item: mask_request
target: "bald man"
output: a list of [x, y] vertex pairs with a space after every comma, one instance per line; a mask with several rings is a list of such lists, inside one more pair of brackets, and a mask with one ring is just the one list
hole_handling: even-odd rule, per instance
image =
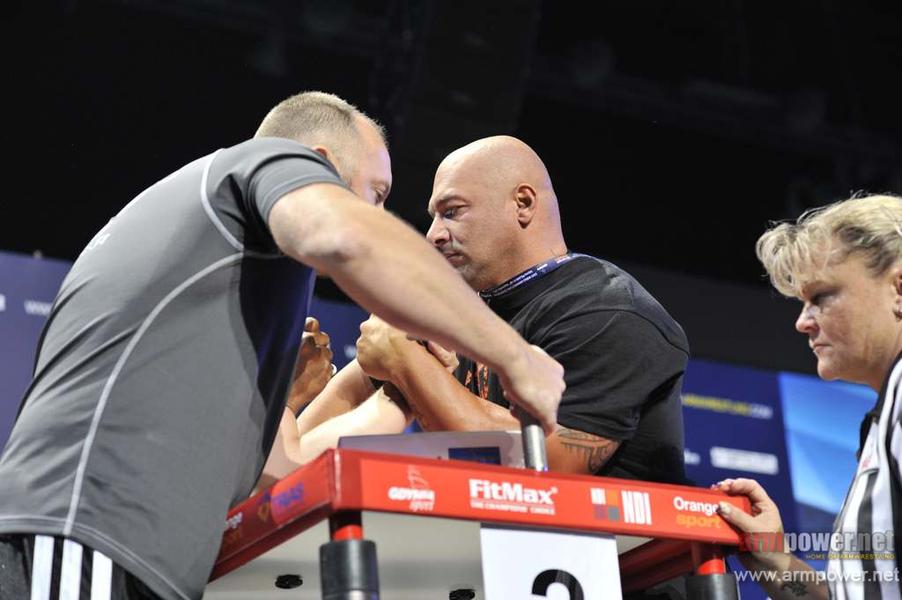
[[[562, 233], [558, 201], [545, 165], [531, 148], [515, 137], [497, 136], [479, 140], [450, 153], [438, 167], [428, 208], [432, 221], [426, 237], [496, 314], [512, 325], [527, 341], [541, 348], [564, 366], [567, 386], [558, 411], [557, 428], [546, 437], [549, 468], [556, 471], [683, 483], [683, 434], [680, 395], [683, 374], [688, 360], [688, 344], [682, 329], [634, 278], [609, 262], [569, 250]], [[425, 430], [518, 430], [494, 370], [477, 361], [449, 353], [434, 344], [425, 347], [379, 319], [372, 318], [362, 325], [357, 360], [339, 374], [298, 419], [304, 442], [294, 450], [299, 461], [309, 460], [336, 441], [338, 435], [399, 432], [413, 416]], [[369, 377], [392, 384], [361, 404], [359, 399], [373, 392]]]

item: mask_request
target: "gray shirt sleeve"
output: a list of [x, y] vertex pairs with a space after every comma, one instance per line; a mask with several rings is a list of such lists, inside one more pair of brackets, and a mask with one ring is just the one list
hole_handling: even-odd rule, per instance
[[210, 208], [225, 229], [244, 246], [251, 250], [268, 253], [279, 253], [269, 230], [268, 221], [269, 214], [276, 202], [286, 194], [301, 187], [315, 183], [332, 183], [347, 188], [332, 164], [312, 149], [291, 140], [279, 138], [257, 138], [221, 151], [214, 160], [205, 189], [208, 195]]

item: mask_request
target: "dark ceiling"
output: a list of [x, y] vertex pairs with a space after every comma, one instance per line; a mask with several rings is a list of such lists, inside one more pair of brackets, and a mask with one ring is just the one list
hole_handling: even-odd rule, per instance
[[568, 245], [581, 252], [763, 287], [752, 245], [769, 220], [796, 216], [803, 208], [841, 198], [856, 190], [902, 192], [900, 82], [902, 71], [902, 9], [897, 2], [796, 1], [792, 2], [612, 0], [592, 3], [540, 0], [279, 1], [246, 3], [230, 0], [68, 2], [7, 4], [2, 14], [6, 120], [4, 136], [7, 187], [0, 208], [0, 249], [71, 259], [114, 212], [147, 185], [194, 157], [247, 138], [270, 105], [302, 89], [323, 89], [346, 97], [389, 126], [396, 182], [389, 208], [422, 228], [433, 168], [447, 151], [483, 135], [511, 132], [531, 144], [547, 162], [560, 198]]

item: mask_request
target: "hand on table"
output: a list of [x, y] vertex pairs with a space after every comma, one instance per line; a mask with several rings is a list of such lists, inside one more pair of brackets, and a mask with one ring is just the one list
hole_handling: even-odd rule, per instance
[[730, 504], [721, 501], [718, 512], [722, 518], [746, 535], [743, 544], [745, 552], [759, 564], [772, 569], [785, 570], [789, 563], [789, 556], [783, 548], [783, 526], [778, 507], [771, 499], [761, 485], [755, 480], [741, 478], [724, 480], [711, 486], [730, 495], [743, 495], [748, 497], [751, 503], [751, 515]]

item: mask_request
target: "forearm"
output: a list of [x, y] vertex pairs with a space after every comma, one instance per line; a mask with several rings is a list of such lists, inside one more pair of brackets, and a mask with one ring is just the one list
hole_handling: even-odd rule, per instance
[[274, 442], [260, 478], [254, 489], [259, 490], [269, 486], [290, 473], [300, 465], [299, 441], [300, 437], [292, 410], [286, 408], [283, 412]]
[[375, 391], [368, 377], [359, 366], [355, 360], [348, 364], [332, 378], [323, 390], [303, 411], [297, 421], [297, 428], [302, 435], [329, 420], [354, 409], [366, 400]]
[[325, 450], [336, 447], [341, 436], [362, 435], [393, 434], [402, 433], [412, 419], [399, 404], [392, 400], [384, 393], [377, 392], [353, 409], [324, 422], [301, 435], [298, 423], [289, 409], [284, 410], [273, 446], [260, 478], [255, 487], [256, 491], [269, 486], [292, 472], [300, 466], [316, 458]]
[[[435, 370], [433, 378], [404, 379], [402, 383], [394, 382], [401, 388], [413, 413], [425, 431], [480, 431], [493, 430], [516, 431], [521, 430], [521, 424], [506, 408], [473, 395], [452, 376], [442, 376]], [[549, 471], [579, 474], [595, 474], [610, 458], [619, 446], [619, 442], [569, 429], [560, 428], [550, 436], [545, 437]]]
[[[433, 356], [418, 345], [406, 344], [395, 348], [399, 355], [392, 369], [392, 382], [400, 389], [422, 427], [428, 431], [457, 431], [520, 430], [521, 424], [511, 413], [509, 409], [474, 395], [441, 365]], [[545, 440], [549, 467], [551, 471], [581, 474], [595, 474], [610, 458], [619, 446], [619, 442], [576, 430], [560, 427]]]
[[410, 344], [403, 351], [397, 367], [392, 372], [392, 383], [400, 390], [423, 429], [429, 431], [462, 431], [517, 430], [521, 427], [509, 410], [472, 394], [422, 346]]
[[791, 554], [784, 554], [772, 553], [764, 561], [749, 554], [741, 555], [740, 559], [746, 569], [752, 572], [761, 573], [759, 583], [769, 596], [775, 600], [827, 600], [829, 592], [826, 582], [818, 579], [814, 570], [805, 562]]
[[300, 464], [305, 464], [317, 457], [325, 450], [337, 447], [339, 438], [344, 436], [363, 435], [396, 434], [403, 432], [411, 420], [402, 408], [383, 393], [375, 393], [352, 411], [342, 414], [319, 425], [301, 436], [297, 447], [297, 459]]

